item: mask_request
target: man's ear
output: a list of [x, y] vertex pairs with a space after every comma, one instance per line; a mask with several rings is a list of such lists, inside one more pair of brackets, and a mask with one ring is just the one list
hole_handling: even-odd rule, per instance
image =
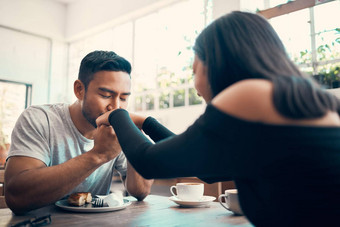
[[85, 93], [85, 87], [83, 83], [79, 80], [76, 80], [74, 83], [74, 93], [77, 98], [77, 99], [82, 100], [84, 99]]

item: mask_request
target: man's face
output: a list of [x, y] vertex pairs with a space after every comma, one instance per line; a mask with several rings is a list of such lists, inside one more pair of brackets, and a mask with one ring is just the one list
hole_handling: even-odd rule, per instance
[[128, 99], [131, 93], [131, 81], [129, 76], [126, 72], [118, 71], [100, 71], [96, 73], [95, 72], [93, 80], [89, 84], [82, 103], [82, 112], [85, 118], [96, 128], [96, 124], [95, 120], [102, 114], [108, 111], [120, 108], [126, 109], [128, 105]]

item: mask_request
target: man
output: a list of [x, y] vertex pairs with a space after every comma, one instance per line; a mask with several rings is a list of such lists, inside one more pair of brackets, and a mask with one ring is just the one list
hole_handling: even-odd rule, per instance
[[12, 133], [12, 141], [6, 166], [5, 175], [5, 187], [6, 203], [14, 213], [22, 213], [51, 204], [73, 192], [90, 192], [94, 195], [99, 194], [108, 194], [110, 187], [114, 169], [118, 170], [125, 184], [127, 191], [139, 200], [143, 200], [149, 193], [153, 181], [142, 178], [126, 160], [112, 128], [108, 126], [101, 126], [97, 129], [95, 121], [97, 117], [110, 110], [121, 108], [127, 108], [131, 85], [130, 75], [131, 71], [130, 63], [113, 52], [95, 51], [88, 54], [81, 62], [78, 79], [74, 83], [74, 92], [77, 98], [76, 102], [70, 105], [64, 104], [55, 104], [29, 107], [19, 118]]

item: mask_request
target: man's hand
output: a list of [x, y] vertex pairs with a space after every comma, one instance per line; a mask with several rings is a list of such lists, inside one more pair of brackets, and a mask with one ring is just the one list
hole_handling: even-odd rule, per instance
[[116, 135], [112, 127], [110, 126], [105, 125], [101, 124], [103, 125], [98, 126], [94, 137], [94, 145], [93, 149], [88, 152], [91, 152], [97, 155], [103, 162], [107, 162], [113, 159], [118, 156], [121, 151], [121, 148]]

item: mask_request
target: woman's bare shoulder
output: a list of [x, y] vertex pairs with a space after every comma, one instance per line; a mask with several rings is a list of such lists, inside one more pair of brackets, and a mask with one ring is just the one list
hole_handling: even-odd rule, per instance
[[273, 85], [271, 81], [263, 79], [246, 79], [248, 80], [243, 80], [232, 85], [225, 89], [216, 96], [212, 101], [212, 105], [224, 112], [234, 116], [245, 120], [256, 121], [261, 121], [269, 115], [278, 114], [275, 109], [273, 105], [272, 97], [273, 91]]
[[245, 120], [273, 124], [305, 125], [322, 126], [340, 126], [340, 119], [338, 113], [330, 111], [320, 118], [312, 119], [291, 119], [285, 117], [278, 112], [274, 106], [273, 97], [273, 85], [271, 81], [262, 79], [248, 79], [236, 83], [222, 91], [212, 100], [212, 104], [221, 111], [233, 116]]

